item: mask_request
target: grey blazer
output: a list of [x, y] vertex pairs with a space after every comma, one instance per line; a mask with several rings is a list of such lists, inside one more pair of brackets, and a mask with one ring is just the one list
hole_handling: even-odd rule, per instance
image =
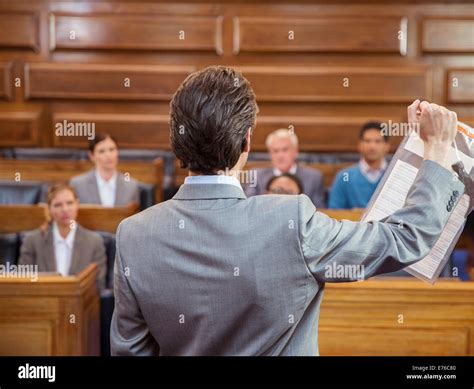
[[[77, 229], [74, 242], [72, 259], [69, 274], [77, 274], [93, 262], [97, 263], [99, 271], [97, 280], [97, 284], [99, 289], [105, 288], [106, 264], [106, 254], [104, 245], [101, 236], [94, 232], [77, 225]], [[43, 271], [52, 272], [56, 271], [56, 265], [54, 249], [54, 240], [51, 226], [44, 234], [39, 228], [26, 235], [20, 250], [19, 264], [38, 265], [38, 271]]]
[[[111, 328], [111, 351], [113, 355], [310, 355], [318, 355], [318, 320], [325, 282], [343, 282], [357, 279], [353, 266], [363, 269], [363, 279], [404, 268], [426, 256], [437, 240], [452, 210], [448, 203], [456, 204], [464, 189], [461, 181], [454, 181], [450, 172], [433, 161], [424, 161], [403, 208], [380, 222], [337, 221], [317, 211], [307, 195], [266, 195], [247, 198], [240, 188], [226, 184], [184, 184], [173, 198], [122, 221], [117, 232], [117, 251], [114, 276], [115, 306]], [[336, 266], [348, 272], [340, 274], [331, 271]], [[399, 228], [400, 219], [404, 224], [404, 229]]]
[[[325, 208], [325, 194], [323, 178], [321, 172], [315, 169], [298, 165], [297, 166], [296, 175], [300, 180], [303, 186], [303, 194], [308, 196], [317, 208]], [[256, 187], [245, 186], [244, 191], [248, 197], [256, 195], [265, 194], [267, 184], [273, 176], [273, 168], [265, 168], [261, 169], [256, 169]]]
[[[71, 179], [70, 184], [77, 192], [80, 202], [86, 204], [101, 204], [100, 197], [94, 170], [82, 174]], [[139, 203], [139, 188], [138, 181], [131, 178], [127, 181], [122, 173], [118, 172], [116, 188], [115, 206], [125, 206], [131, 203]]]

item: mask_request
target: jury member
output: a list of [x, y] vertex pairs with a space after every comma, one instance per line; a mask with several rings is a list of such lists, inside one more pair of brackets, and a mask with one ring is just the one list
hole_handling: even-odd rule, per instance
[[98, 133], [89, 143], [89, 157], [96, 167], [92, 170], [82, 174], [71, 179], [70, 184], [77, 192], [80, 202], [84, 204], [96, 204], [108, 207], [114, 207], [125, 206], [131, 203], [139, 204], [139, 186], [137, 181], [131, 177], [127, 177], [117, 170], [118, 162], [118, 147], [117, 143], [113, 137], [104, 133]]
[[[189, 75], [174, 94], [170, 106], [170, 138], [173, 151], [190, 173], [174, 197], [122, 221], [118, 229], [114, 287], [115, 305], [111, 327], [111, 355], [254, 355], [318, 355], [318, 321], [325, 283], [351, 281], [398, 270], [425, 258], [435, 244], [464, 190], [462, 182], [454, 179], [449, 160], [449, 151], [456, 132], [456, 114], [442, 107], [417, 100], [408, 109], [410, 121], [419, 124], [421, 138], [424, 142], [425, 156], [403, 207], [382, 221], [361, 222], [337, 221], [318, 211], [305, 194], [295, 196], [281, 195], [246, 197], [236, 177], [245, 165], [251, 145], [252, 132], [256, 124], [257, 105], [255, 95], [249, 83], [240, 72], [228, 67], [212, 66]], [[359, 270], [333, 273], [334, 266]], [[400, 219], [405, 228], [399, 228]]]
[[266, 194], [280, 194], [297, 195], [303, 192], [302, 184], [296, 175], [285, 173], [279, 176], [273, 176], [268, 182], [266, 189]]
[[298, 154], [298, 139], [295, 133], [285, 129], [278, 129], [267, 136], [266, 141], [266, 145], [271, 161], [271, 167], [267, 168], [256, 169], [256, 186], [246, 186], [245, 192], [248, 197], [266, 193], [268, 181], [274, 176], [278, 176], [285, 173], [296, 175], [301, 182], [303, 187], [303, 193], [308, 196], [316, 207], [321, 208], [325, 208], [325, 199], [324, 184], [322, 174], [318, 170], [298, 164], [296, 161]]
[[79, 206], [79, 201], [73, 188], [65, 184], [56, 184], [49, 188], [47, 196], [47, 207], [48, 220], [43, 226], [26, 235], [20, 250], [19, 264], [37, 265], [40, 272], [57, 272], [64, 276], [76, 274], [83, 270], [91, 263], [96, 263], [99, 269], [97, 281], [97, 285], [101, 289], [105, 287], [106, 266], [106, 254], [103, 240], [100, 235], [81, 226], [76, 222]]
[[365, 208], [368, 204], [380, 181], [387, 167], [386, 155], [389, 151], [390, 147], [388, 134], [384, 133], [381, 122], [368, 122], [362, 126], [359, 135], [358, 150], [360, 154], [360, 159], [358, 163], [340, 171], [336, 176], [329, 194], [328, 208], [337, 209], [342, 209]]

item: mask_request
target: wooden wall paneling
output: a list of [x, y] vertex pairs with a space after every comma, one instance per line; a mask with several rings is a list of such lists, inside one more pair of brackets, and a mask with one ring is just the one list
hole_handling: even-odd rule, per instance
[[119, 49], [134, 50], [168, 50], [179, 51], [183, 50], [213, 52], [222, 55], [222, 28], [223, 16], [217, 16], [156, 15], [116, 14], [65, 15], [52, 13], [50, 18], [51, 28], [50, 50], [66, 49], [113, 50]]
[[275, 66], [249, 66], [240, 68], [245, 76], [250, 81], [259, 101], [300, 102], [377, 102], [410, 103], [417, 98], [424, 99], [430, 99], [432, 92], [431, 74], [428, 67], [355, 67], [351, 66], [343, 67], [307, 67], [289, 66], [285, 67]]
[[31, 147], [38, 146], [39, 138], [39, 127], [40, 113], [37, 111], [0, 111], [0, 147]]
[[27, 63], [25, 67], [25, 99], [47, 98], [68, 99], [109, 99], [132, 100], [169, 100], [174, 92], [187, 75], [196, 69], [194, 66], [137, 65], [94, 64], [37, 63]]
[[374, 17], [360, 16], [339, 16], [295, 17], [233, 17], [233, 53], [238, 54], [242, 52], [323, 52], [392, 53], [406, 55], [407, 21], [406, 17], [392, 16], [378, 16]]
[[446, 83], [447, 95], [446, 99], [448, 103], [474, 103], [474, 65], [472, 69], [448, 69]]
[[474, 17], [459, 16], [457, 17], [427, 17], [422, 19], [421, 38], [421, 48], [424, 53], [474, 53]]
[[39, 24], [39, 15], [35, 12], [24, 12], [0, 11], [0, 50], [31, 50], [37, 52], [39, 49], [39, 33], [40, 29]]
[[[252, 149], [259, 151], [266, 151], [265, 141], [267, 136], [272, 132], [279, 128], [283, 128], [293, 130], [298, 137], [300, 150], [307, 152], [357, 152], [357, 146], [359, 131], [362, 125], [366, 122], [376, 120], [384, 122], [388, 125], [393, 124], [398, 124], [399, 120], [383, 117], [375, 117], [339, 116], [340, 117], [320, 116], [264, 116], [259, 115], [257, 119], [257, 126], [253, 134], [252, 143]], [[392, 151], [396, 149], [402, 138], [398, 136], [394, 136], [391, 140]]]
[[12, 87], [13, 89], [12, 82], [12, 62], [6, 63], [0, 63], [0, 99], [5, 100], [11, 100], [13, 94]]
[[84, 134], [87, 128], [94, 129], [95, 132], [105, 132], [111, 134], [117, 141], [121, 148], [169, 149], [169, 115], [138, 113], [134, 114], [120, 113], [86, 113], [64, 112], [53, 112], [52, 129], [54, 136], [53, 142], [55, 146], [62, 147], [86, 148], [88, 141], [87, 136], [69, 136], [66, 132], [65, 136], [61, 136], [61, 133], [56, 131], [67, 127], [71, 123], [75, 125], [77, 129], [84, 128]]

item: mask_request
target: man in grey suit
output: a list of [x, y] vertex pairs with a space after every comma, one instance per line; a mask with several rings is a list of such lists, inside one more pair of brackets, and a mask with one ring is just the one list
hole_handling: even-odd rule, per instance
[[[264, 195], [247, 198], [236, 178], [246, 163], [257, 111], [255, 96], [248, 81], [237, 71], [224, 67], [210, 67], [190, 75], [177, 90], [170, 105], [170, 137], [173, 150], [190, 174], [173, 199], [159, 204], [123, 221], [117, 230], [117, 253], [115, 267], [115, 308], [111, 329], [111, 352], [117, 355], [318, 355], [318, 320], [325, 282], [351, 281], [401, 269], [423, 258], [434, 245], [451, 213], [448, 201], [454, 206], [464, 190], [463, 184], [453, 178], [448, 161], [448, 153], [456, 131], [456, 114], [442, 107], [416, 101], [409, 108], [410, 122], [419, 122], [426, 156], [403, 208], [380, 222], [337, 221], [318, 212], [307, 195]], [[335, 266], [345, 271], [333, 272]], [[398, 228], [401, 220], [404, 228]]]
[[303, 187], [303, 194], [306, 194], [312, 201], [315, 206], [319, 208], [325, 208], [325, 189], [322, 174], [318, 170], [300, 165], [296, 161], [298, 153], [298, 137], [293, 133], [286, 129], [278, 129], [267, 136], [266, 144], [271, 160], [272, 166], [267, 168], [256, 169], [256, 182], [251, 185], [246, 185], [244, 188], [245, 193], [248, 197], [256, 195], [265, 194], [267, 185], [270, 180], [273, 176], [279, 176], [284, 173], [292, 174], [298, 177]]

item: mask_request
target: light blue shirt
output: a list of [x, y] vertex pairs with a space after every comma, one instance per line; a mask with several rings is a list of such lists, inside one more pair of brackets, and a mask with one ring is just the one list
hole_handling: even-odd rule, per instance
[[232, 176], [222, 175], [198, 175], [196, 176], [189, 176], [185, 178], [184, 184], [227, 184], [236, 186], [242, 189], [240, 182], [236, 178]]

